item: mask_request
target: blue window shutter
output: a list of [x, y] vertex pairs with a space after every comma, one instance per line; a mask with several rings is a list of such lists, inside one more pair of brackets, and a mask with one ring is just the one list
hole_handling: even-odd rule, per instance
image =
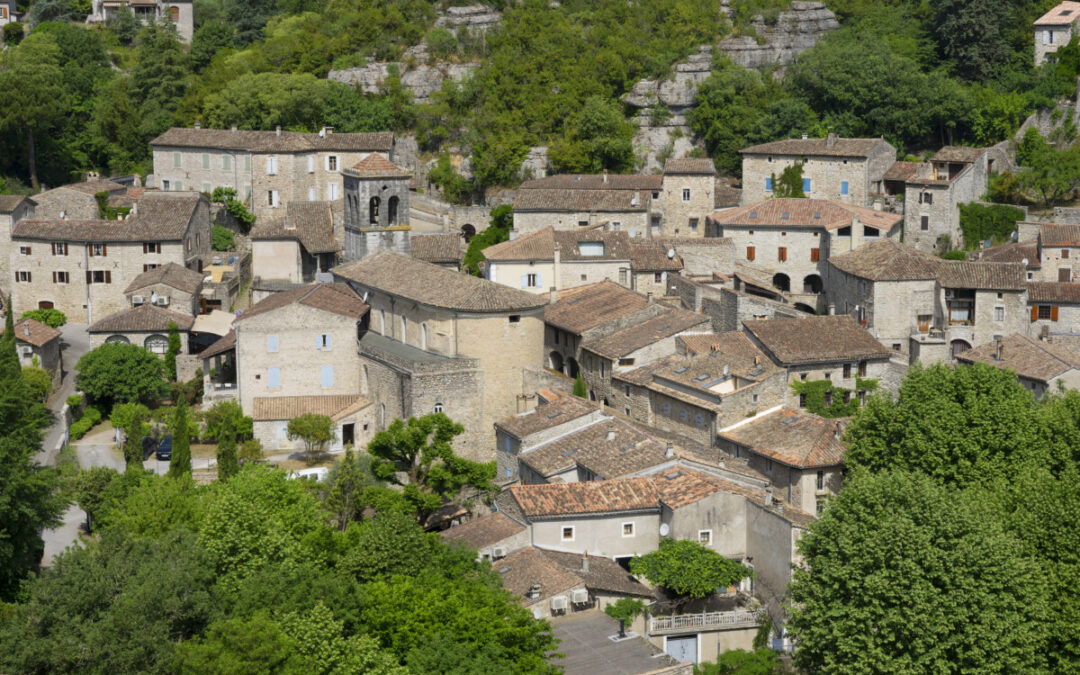
[[765, 188], [768, 192], [773, 190], [773, 181], [771, 177], [767, 177], [765, 180]]
[[333, 366], [321, 366], [321, 385], [324, 387], [333, 387]]
[[505, 452], [508, 454], [512, 453], [511, 452], [511, 442], [509, 436], [505, 436], [504, 438]]
[[521, 274], [521, 286], [520, 286], [522, 289], [527, 288], [527, 275], [523, 274], [522, 276]]
[[811, 188], [811, 180], [808, 178], [803, 178], [803, 192], [806, 193], [810, 192]]
[[325, 339], [326, 340], [325, 345], [325, 347], [328, 351], [331, 347], [332, 341], [331, 335], [330, 334], [326, 334]]
[[541, 273], [537, 273], [536, 277], [537, 279], [536, 286], [539, 288], [543, 288], [543, 284], [542, 275]]
[[841, 194], [846, 196], [849, 192], [849, 185], [848, 181], [842, 181], [841, 184]]
[[278, 349], [278, 335], [267, 335], [267, 350], [270, 352], [276, 352]]
[[267, 386], [271, 389], [275, 389], [280, 388], [280, 369], [277, 367], [270, 367], [268, 370], [268, 375], [267, 377], [268, 381]]

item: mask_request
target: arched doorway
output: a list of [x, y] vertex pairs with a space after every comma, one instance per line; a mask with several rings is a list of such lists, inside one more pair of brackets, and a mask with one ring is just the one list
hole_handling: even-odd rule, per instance
[[388, 201], [388, 217], [389, 225], [396, 225], [398, 220], [398, 216], [399, 198], [396, 196], [391, 196]]
[[374, 195], [369, 201], [369, 224], [379, 224], [379, 218], [380, 198]]
[[466, 241], [469, 242], [474, 235], [475, 237], [476, 231], [474, 226], [468, 223], [462, 226], [461, 232]]
[[964, 353], [972, 348], [970, 344], [967, 341], [960, 339], [951, 340], [950, 347], [951, 356], [955, 358], [959, 354]]
[[562, 355], [556, 351], [552, 351], [549, 356], [549, 366], [554, 370], [561, 372], [563, 372], [564, 362]]
[[120, 335], [113, 335], [104, 340], [108, 344], [130, 344], [130, 340], [126, 336]]
[[773, 286], [781, 291], [786, 292], [790, 292], [790, 279], [786, 274], [778, 273], [772, 279]]
[[804, 303], [795, 303], [793, 306], [795, 309], [809, 314], [817, 314], [814, 308]]
[[579, 363], [572, 357], [567, 360], [565, 374], [569, 377], [576, 378], [580, 371]]
[[823, 290], [823, 283], [821, 277], [815, 273], [804, 277], [803, 284], [803, 293], [808, 294], [820, 294]]
[[42, 300], [44, 301], [39, 301], [38, 305], [38, 309], [54, 309], [54, 303], [51, 301], [46, 301]]
[[168, 339], [165, 335], [156, 334], [148, 337], [144, 343], [144, 347], [149, 351], [156, 354], [163, 355], [168, 351]]

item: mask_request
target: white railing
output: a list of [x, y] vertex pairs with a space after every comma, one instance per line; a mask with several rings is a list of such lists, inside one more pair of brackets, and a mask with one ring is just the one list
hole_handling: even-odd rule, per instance
[[659, 617], [650, 617], [649, 628], [650, 632], [655, 632], [696, 628], [749, 626], [756, 625], [760, 622], [759, 612], [748, 610], [736, 610], [724, 612], [707, 612]]

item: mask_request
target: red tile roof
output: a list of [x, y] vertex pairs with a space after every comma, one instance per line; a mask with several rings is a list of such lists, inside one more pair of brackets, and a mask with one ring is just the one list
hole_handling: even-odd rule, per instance
[[1043, 15], [1034, 22], [1034, 26], [1057, 26], [1068, 25], [1073, 23], [1080, 19], [1080, 2], [1066, 1], [1059, 4]]
[[711, 159], [705, 158], [679, 158], [677, 159], [669, 159], [664, 166], [663, 172], [668, 175], [687, 174], [716, 175], [715, 167]]
[[652, 478], [628, 478], [599, 481], [513, 486], [509, 488], [526, 518], [576, 514], [592, 514], [624, 511], [658, 509], [658, 495]]
[[170, 262], [144, 272], [137, 276], [123, 292], [131, 293], [139, 289], [158, 284], [163, 284], [181, 291], [193, 294], [197, 292], [203, 281], [205, 275], [173, 262]]
[[601, 282], [558, 291], [556, 303], [546, 306], [544, 317], [546, 323], [579, 335], [590, 329], [620, 318], [643, 308], [649, 304], [645, 296], [625, 288], [609, 280]]
[[760, 155], [764, 154], [783, 155], [831, 156], [846, 157], [867, 157], [886, 141], [881, 138], [795, 138], [776, 141], [748, 147], [739, 151], [744, 155], [749, 154]]
[[1029, 303], [1039, 303], [1080, 304], [1080, 283], [1074, 282], [1039, 282], [1033, 281], [1027, 283]]
[[802, 469], [835, 466], [843, 463], [846, 446], [836, 434], [841, 433], [849, 420], [827, 419], [793, 410], [783, 409], [741, 424], [735, 428], [720, 433], [719, 437], [739, 444], [757, 454], [777, 461], [787, 466]]
[[524, 526], [500, 512], [495, 512], [475, 519], [467, 523], [449, 528], [440, 532], [444, 540], [462, 542], [475, 550], [483, 549], [515, 535], [525, 530]]
[[412, 173], [403, 168], [398, 166], [381, 155], [377, 153], [372, 153], [359, 162], [352, 168], [346, 170], [346, 173], [354, 174], [360, 177], [411, 177]]
[[997, 341], [985, 344], [957, 355], [957, 360], [964, 363], [981, 363], [1001, 369], [1013, 370], [1020, 377], [1047, 383], [1071, 370], [1080, 370], [1080, 353], [1058, 344], [1038, 340], [1022, 334], [1013, 334], [1002, 338], [1000, 342], [1000, 361], [997, 357], [999, 345]]
[[[29, 344], [35, 347], [40, 347], [61, 336], [61, 332], [58, 330], [32, 319], [27, 318], [16, 323], [14, 328], [17, 342], [21, 342]], [[5, 326], [5, 322], [0, 322], [0, 335], [4, 333]]]
[[811, 316], [799, 319], [781, 319], [744, 322], [744, 326], [781, 365], [789, 365], [873, 358], [878, 359], [890, 358], [891, 352], [850, 316], [846, 315], [829, 316]]
[[856, 219], [864, 225], [877, 228], [887, 232], [903, 220], [904, 216], [827, 200], [813, 199], [777, 198], [713, 214], [710, 218], [722, 226], [740, 226], [767, 225], [789, 227], [812, 227], [833, 230], [852, 225]]
[[1059, 247], [1073, 247], [1080, 246], [1080, 225], [1074, 224], [1044, 224], [1040, 226], [1039, 235], [1039, 240], [1042, 246]]
[[190, 315], [171, 311], [149, 304], [144, 304], [136, 307], [118, 312], [108, 316], [92, 324], [87, 331], [91, 333], [167, 332], [170, 323], [175, 323], [181, 331], [189, 331], [195, 319]]
[[630, 326], [606, 336], [587, 339], [582, 343], [582, 348], [611, 359], [618, 359], [638, 350], [684, 331], [695, 330], [702, 332], [710, 330], [711, 320], [708, 316], [685, 310], [673, 310]]
[[296, 303], [343, 316], [360, 319], [370, 308], [348, 284], [340, 283], [323, 283], [271, 294], [242, 313], [236, 320], [237, 322]]
[[258, 397], [253, 399], [252, 419], [256, 421], [275, 421], [290, 420], [304, 414], [318, 414], [333, 418], [352, 409], [358, 410], [370, 404], [366, 399], [353, 395], [313, 395], [305, 396]]
[[151, 141], [151, 146], [165, 146], [211, 148], [234, 148], [257, 152], [299, 152], [316, 150], [365, 151], [389, 151], [393, 149], [394, 139], [392, 132], [358, 133], [330, 133], [322, 135], [318, 133], [263, 131], [216, 129], [172, 128]]

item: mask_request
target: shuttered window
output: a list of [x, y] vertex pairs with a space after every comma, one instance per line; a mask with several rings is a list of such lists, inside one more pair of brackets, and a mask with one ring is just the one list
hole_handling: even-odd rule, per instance
[[810, 258], [811, 262], [818, 262], [820, 258], [819, 259], [820, 253], [820, 248], [811, 248], [810, 251]]
[[746, 251], [746, 259], [749, 261], [753, 261], [755, 258], [755, 246], [747, 246]]
[[270, 389], [277, 389], [281, 387], [280, 380], [280, 368], [276, 367], [269, 367], [267, 373], [267, 387]]

